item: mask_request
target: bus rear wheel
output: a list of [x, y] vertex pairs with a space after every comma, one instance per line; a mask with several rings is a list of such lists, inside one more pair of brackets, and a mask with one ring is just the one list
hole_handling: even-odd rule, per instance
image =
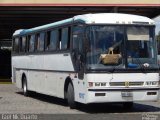
[[27, 81], [26, 77], [23, 77], [23, 82], [22, 80], [23, 84], [23, 95], [25, 96], [29, 96], [29, 92], [27, 86]]
[[69, 83], [67, 91], [67, 98], [68, 104], [72, 110], [73, 109], [76, 108], [76, 104], [74, 94], [74, 89], [72, 84], [70, 83]]

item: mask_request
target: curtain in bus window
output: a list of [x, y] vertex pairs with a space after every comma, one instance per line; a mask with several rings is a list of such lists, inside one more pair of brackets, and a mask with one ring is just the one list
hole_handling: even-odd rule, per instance
[[39, 51], [43, 51], [44, 49], [44, 38], [45, 34], [43, 33], [41, 33], [39, 39]]
[[33, 35], [30, 37], [29, 44], [29, 51], [32, 52], [34, 51], [35, 38], [35, 35]]
[[45, 50], [49, 50], [50, 42], [51, 33], [52, 32], [48, 31], [46, 37], [45, 46]]
[[40, 45], [40, 34], [37, 34], [36, 36], [35, 49], [35, 50], [39, 51]]
[[145, 27], [128, 27], [127, 30], [127, 34], [128, 40], [135, 40], [133, 41], [138, 40], [149, 41], [149, 29]]
[[24, 52], [26, 51], [26, 37], [22, 37], [22, 48], [21, 46], [22, 52]]
[[19, 38], [15, 38], [14, 45], [14, 50], [15, 52], [19, 52]]

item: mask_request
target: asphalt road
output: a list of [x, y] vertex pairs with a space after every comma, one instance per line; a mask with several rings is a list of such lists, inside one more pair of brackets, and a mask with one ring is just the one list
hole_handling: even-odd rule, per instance
[[[107, 120], [107, 119], [111, 120], [115, 120], [117, 119], [122, 120], [126, 119], [133, 120], [160, 120], [160, 100], [157, 102], [145, 102], [135, 103], [133, 109], [131, 110], [124, 110], [121, 104], [92, 104], [88, 105], [78, 104], [78, 108], [76, 109], [71, 109], [69, 108], [64, 100], [49, 96], [36, 93], [32, 93], [30, 97], [24, 97], [21, 91], [14, 86], [16, 85], [10, 84], [0, 84], [0, 120], [3, 119], [7, 120], [14, 119], [26, 119], [26, 115], [30, 115], [28, 119], [31, 119], [32, 117], [36, 117], [35, 119], [41, 120], [42, 119], [46, 119], [47, 117], [47, 120], [52, 119], [56, 119], [60, 120], [63, 119], [74, 120], [78, 117], [78, 120], [84, 119], [95, 120]], [[150, 117], [150, 119], [146, 118]], [[142, 119], [145, 118], [147, 119]]]

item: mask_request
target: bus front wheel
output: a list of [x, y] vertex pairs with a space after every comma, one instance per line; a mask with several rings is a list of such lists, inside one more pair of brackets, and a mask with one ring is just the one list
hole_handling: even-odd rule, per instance
[[29, 92], [27, 86], [27, 81], [26, 77], [23, 77], [23, 95], [25, 96], [29, 96]]
[[73, 109], [76, 108], [76, 104], [74, 94], [74, 89], [72, 84], [70, 83], [69, 83], [67, 91], [67, 98], [68, 104], [72, 110]]

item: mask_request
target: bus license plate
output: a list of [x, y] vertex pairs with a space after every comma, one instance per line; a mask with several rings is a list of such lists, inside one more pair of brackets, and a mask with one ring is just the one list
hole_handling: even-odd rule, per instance
[[122, 97], [133, 97], [133, 93], [128, 91], [124, 91], [126, 92], [121, 92]]

